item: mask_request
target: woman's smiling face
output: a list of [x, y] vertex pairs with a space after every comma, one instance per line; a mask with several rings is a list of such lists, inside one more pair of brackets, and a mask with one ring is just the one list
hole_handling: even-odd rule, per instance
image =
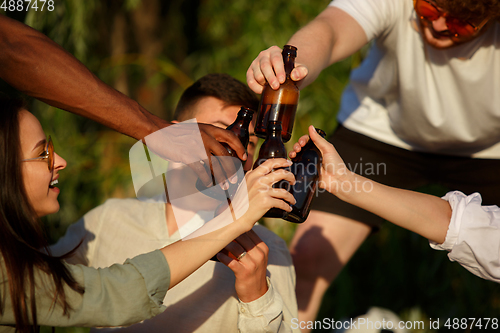
[[52, 172], [49, 167], [48, 159], [35, 159], [36, 157], [46, 156], [47, 139], [40, 123], [35, 116], [26, 110], [22, 110], [19, 114], [20, 137], [21, 149], [21, 156], [23, 160], [30, 159], [35, 160], [25, 161], [22, 164], [22, 172], [24, 185], [29, 201], [35, 212], [40, 217], [59, 211], [59, 204], [57, 198], [60, 191], [54, 186], [59, 176], [58, 172], [66, 167], [66, 161], [54, 152], [54, 166]]

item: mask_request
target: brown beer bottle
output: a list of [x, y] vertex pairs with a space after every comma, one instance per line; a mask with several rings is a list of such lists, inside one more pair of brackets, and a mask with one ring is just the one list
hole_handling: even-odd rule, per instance
[[269, 121], [280, 121], [282, 124], [282, 138], [283, 142], [288, 142], [291, 138], [299, 96], [299, 90], [296, 83], [289, 77], [295, 65], [295, 59], [297, 55], [297, 48], [290, 45], [285, 45], [282, 52], [283, 59], [286, 76], [285, 82], [281, 84], [278, 90], [273, 90], [268, 83], [265, 84], [260, 101], [255, 131], [256, 135], [262, 138], [266, 138], [266, 132]]
[[[287, 152], [281, 137], [282, 129], [281, 121], [268, 121], [267, 136], [260, 148], [258, 157], [253, 166], [254, 170], [256, 168], [268, 159], [279, 158], [287, 158]], [[283, 218], [287, 212], [277, 208], [271, 208], [263, 217], [276, 218]], [[289, 190], [290, 185], [288, 181], [283, 180], [274, 184], [272, 188], [282, 188]]]
[[[254, 111], [246, 107], [241, 107], [240, 111], [238, 112], [237, 119], [230, 125], [225, 129], [232, 131], [236, 135], [246, 150], [248, 145], [250, 136], [249, 129], [249, 125], [253, 117]], [[232, 157], [238, 158], [236, 153], [229, 145], [225, 143], [221, 143], [227, 150]]]
[[[303, 223], [307, 218], [310, 210], [310, 206], [316, 191], [318, 185], [319, 173], [321, 167], [322, 159], [321, 153], [312, 140], [309, 140], [308, 142], [295, 157], [292, 159], [293, 163], [290, 169], [294, 175], [296, 180], [295, 184], [291, 186], [289, 192], [293, 195], [297, 202], [292, 207], [292, 211], [288, 213], [284, 218], [285, 220], [296, 223]], [[320, 129], [316, 129], [317, 133], [324, 137], [326, 135], [324, 131]]]
[[[246, 107], [241, 107], [238, 113], [236, 120], [230, 125], [226, 129], [234, 132], [246, 150], [248, 146], [250, 134], [249, 131], [249, 126], [253, 117], [254, 111]], [[233, 196], [241, 180], [238, 180], [238, 184], [232, 184], [227, 194], [219, 185], [215, 185], [207, 188], [199, 178], [196, 183], [196, 188], [201, 192], [209, 196], [220, 200], [224, 200], [228, 194]], [[224, 146], [231, 156], [239, 159], [235, 151], [230, 146], [225, 143], [220, 143]], [[235, 165], [237, 169], [242, 165], [235, 160]], [[227, 175], [228, 179], [232, 175]]]

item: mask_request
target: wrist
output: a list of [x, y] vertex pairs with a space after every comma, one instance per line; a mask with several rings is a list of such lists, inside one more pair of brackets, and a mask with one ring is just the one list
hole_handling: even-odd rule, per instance
[[266, 276], [262, 277], [264, 278], [257, 281], [249, 281], [244, 284], [239, 284], [236, 288], [238, 299], [243, 303], [249, 303], [259, 299], [267, 293], [269, 289], [269, 282]]
[[[247, 210], [240, 218], [236, 220], [236, 224], [238, 229], [240, 230], [241, 234], [245, 233], [251, 230], [258, 220], [254, 219], [256, 218], [251, 218], [249, 215], [250, 212]], [[247, 208], [250, 209], [250, 208], [251, 207]]]
[[336, 196], [340, 199], [346, 202], [351, 203], [357, 197], [365, 192], [369, 192], [373, 189], [373, 185], [372, 181], [355, 173], [349, 171], [340, 177], [336, 185]]

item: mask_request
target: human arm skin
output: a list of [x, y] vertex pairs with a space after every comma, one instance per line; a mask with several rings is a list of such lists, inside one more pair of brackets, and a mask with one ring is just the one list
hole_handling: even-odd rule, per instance
[[57, 44], [41, 33], [25, 25], [0, 14], [0, 65], [0, 77], [15, 88], [24, 93], [56, 107], [84, 116], [137, 139], [141, 139], [148, 134], [158, 129], [169, 125], [168, 122], [148, 112], [136, 102], [107, 85], [90, 72], [83, 64]]
[[[309, 126], [309, 135], [323, 155], [323, 163], [319, 183], [320, 187], [335, 195], [340, 199], [373, 213], [399, 226], [409, 230], [440, 244], [444, 242], [451, 218], [452, 211], [448, 202], [438, 197], [412, 191], [395, 188], [378, 183], [358, 175], [348, 170], [343, 161], [333, 146], [316, 132], [313, 126]], [[293, 157], [308, 140], [308, 136], [302, 136], [291, 151], [289, 157]]]
[[[41, 33], [21, 23], [0, 14], [0, 78], [18, 90], [51, 105], [88, 118], [98, 122], [117, 131], [139, 140], [160, 129], [170, 125], [170, 123], [150, 113], [135, 101], [104, 83], [86, 68], [83, 64], [57, 44]], [[229, 152], [218, 142], [225, 142], [231, 146], [242, 160], [246, 160], [246, 153], [241, 143], [234, 133], [208, 124], [198, 124], [207, 157], [213, 154], [217, 156], [229, 156]], [[163, 146], [160, 155], [170, 160], [183, 162], [176, 150], [176, 142]], [[211, 179], [200, 163], [191, 163], [193, 169], [207, 185]], [[229, 176], [236, 172], [234, 165], [229, 159], [221, 159], [222, 167]], [[219, 184], [224, 178], [219, 170], [213, 169]]]
[[[342, 10], [335, 7], [328, 7], [308, 24], [293, 35], [287, 44], [298, 47], [295, 69], [291, 73], [292, 80], [299, 81], [299, 87], [303, 88], [315, 80], [324, 68], [353, 54], [368, 42], [366, 34], [360, 25], [348, 14]], [[286, 77], [280, 47], [274, 46], [261, 52], [251, 64], [246, 74], [248, 86], [256, 93], [261, 93], [266, 80], [273, 89], [277, 89], [280, 83], [284, 82]]]
[[[222, 227], [212, 227], [219, 224], [214, 222], [225, 224], [225, 221], [215, 221], [225, 218], [226, 214], [221, 214], [194, 233], [202, 235], [186, 240], [182, 240], [161, 249], [169, 265], [171, 273], [170, 288], [174, 286], [206, 262], [240, 235], [251, 230], [254, 224], [271, 208], [275, 207], [291, 212], [290, 204], [296, 203], [294, 197], [286, 190], [273, 188], [272, 184], [284, 178], [293, 184], [295, 180], [292, 173], [279, 168], [289, 167], [291, 162], [284, 159], [270, 159], [245, 175], [248, 192], [248, 209], [239, 219]], [[204, 233], [204, 228], [209, 233]]]

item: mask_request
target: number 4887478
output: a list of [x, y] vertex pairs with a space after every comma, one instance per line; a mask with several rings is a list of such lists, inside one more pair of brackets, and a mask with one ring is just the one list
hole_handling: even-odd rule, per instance
[[42, 11], [46, 10], [50, 11], [54, 11], [55, 7], [54, 0], [4, 0], [0, 6], [0, 9], [2, 9], [6, 12], [23, 11], [33, 10], [38, 11]]
[[471, 328], [469, 329], [490, 330], [497, 330], [499, 327], [499, 322], [498, 318], [460, 318], [462, 319], [456, 318], [448, 318], [444, 325], [446, 327], [451, 330], [452, 329], [456, 330], [457, 329], [466, 329]]

